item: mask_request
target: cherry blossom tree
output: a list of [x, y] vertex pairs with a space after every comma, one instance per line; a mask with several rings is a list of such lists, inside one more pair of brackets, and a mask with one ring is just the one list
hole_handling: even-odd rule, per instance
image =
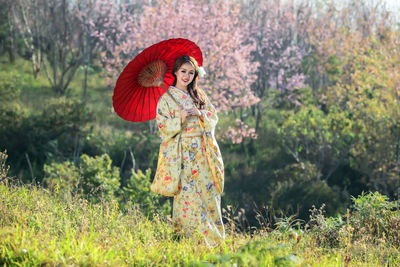
[[254, 128], [248, 128], [250, 127], [243, 122], [243, 121], [238, 118], [237, 118], [234, 125], [229, 127], [228, 128], [225, 134], [225, 137], [231, 140], [233, 144], [238, 144], [243, 142], [245, 137], [246, 138], [256, 139], [258, 136]]
[[368, 4], [364, 1], [350, 0], [344, 3], [339, 8], [333, 0], [325, 1], [323, 5], [318, 5], [314, 7], [313, 15], [309, 20], [307, 34], [309, 38], [309, 42], [313, 49], [314, 59], [311, 63], [313, 65], [309, 67], [308, 83], [312, 86], [314, 91], [320, 91], [319, 97], [324, 98], [325, 89], [333, 84], [330, 75], [333, 66], [335, 65], [334, 60], [339, 57], [345, 56], [347, 48], [346, 45], [353, 47], [363, 43], [372, 35], [377, 33], [382, 36], [386, 30], [396, 24], [393, 20], [393, 15], [385, 9], [384, 3], [377, 1], [374, 5]]
[[[115, 51], [119, 41], [124, 38], [132, 32], [133, 22], [134, 17], [130, 15], [137, 9], [139, 1], [129, 4], [122, 4], [112, 0], [81, 0], [74, 2], [73, 9], [76, 18], [80, 23], [81, 38], [80, 47], [83, 57], [83, 64], [85, 72], [84, 85], [83, 84], [84, 98], [86, 98], [87, 88], [88, 66], [96, 56], [96, 52], [100, 52], [102, 56], [109, 54], [108, 63], [111, 63], [112, 53]], [[113, 64], [107, 64], [108, 70], [115, 65]], [[112, 51], [107, 49], [113, 47]]]
[[[299, 94], [295, 94], [293, 90], [305, 87], [305, 75], [301, 72], [300, 65], [302, 61], [309, 52], [310, 48], [305, 38], [306, 34], [307, 26], [304, 22], [310, 17], [310, 9], [303, 5], [297, 6], [290, 2], [281, 3], [280, 1], [260, 1], [250, 0], [244, 2], [244, 17], [250, 21], [250, 25], [248, 33], [248, 38], [254, 40], [255, 48], [252, 54], [255, 61], [259, 63], [259, 67], [257, 71], [257, 78], [252, 88], [256, 96], [260, 98], [266, 97], [268, 90], [275, 90], [288, 101], [296, 105], [300, 105], [298, 98]], [[262, 112], [264, 108], [264, 102], [259, 102], [256, 106], [256, 130], [259, 128], [262, 117]]]
[[[241, 20], [241, 6], [236, 3], [231, 3], [224, 1], [207, 2], [203, 1], [198, 2], [188, 1], [164, 1], [159, 2], [155, 5], [147, 4], [143, 6], [143, 13], [135, 21], [130, 20], [136, 16], [126, 15], [131, 17], [126, 19], [124, 35], [117, 36], [114, 44], [104, 44], [107, 48], [103, 55], [106, 69], [112, 72], [115, 81], [121, 70], [138, 52], [147, 47], [162, 40], [172, 38], [186, 38], [195, 42], [203, 51], [204, 59], [203, 66], [207, 73], [206, 77], [200, 80], [200, 85], [212, 100], [218, 110], [222, 112], [237, 111], [255, 104], [260, 101], [249, 88], [256, 78], [255, 71], [259, 64], [251, 62], [250, 53], [255, 47], [246, 37], [248, 24]], [[105, 32], [98, 32], [95, 36], [104, 36]]]

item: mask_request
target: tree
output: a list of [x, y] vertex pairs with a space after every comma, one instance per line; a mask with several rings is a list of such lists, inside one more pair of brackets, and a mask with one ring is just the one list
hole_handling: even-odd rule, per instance
[[30, 59], [32, 64], [32, 68], [35, 79], [39, 73], [41, 69], [42, 55], [42, 35], [43, 35], [41, 31], [45, 28], [47, 21], [42, 18], [41, 5], [40, 0], [26, 1], [28, 0], [19, 0], [17, 1], [6, 1], [10, 9], [13, 19], [12, 25], [16, 24], [15, 25], [18, 31], [19, 35], [22, 39], [30, 55]]
[[10, 63], [13, 63], [15, 59], [17, 51], [16, 38], [16, 33], [14, 24], [12, 19], [11, 6], [10, 2], [6, 0], [0, 0], [0, 5], [2, 8], [0, 11], [0, 55], [2, 55], [4, 50], [8, 51]]
[[66, 0], [56, 0], [52, 1], [40, 0], [20, 0], [15, 2], [12, 6], [14, 20], [22, 38], [31, 55], [31, 60], [33, 68], [33, 73], [36, 78], [43, 65], [46, 76], [54, 91], [60, 94], [64, 94], [82, 61], [82, 56], [81, 51], [77, 49], [78, 45], [77, 31], [80, 27], [79, 22], [75, 18], [71, 12], [70, 5]]
[[399, 36], [392, 32], [388, 32], [383, 36], [371, 36], [357, 46], [353, 45], [356, 38], [364, 38], [361, 34], [357, 37], [354, 33], [347, 39], [350, 45], [344, 45], [343, 55], [339, 61], [339, 68], [345, 70], [337, 75], [335, 85], [328, 87], [325, 95], [327, 106], [336, 106], [339, 110], [347, 112], [356, 127], [354, 131], [359, 140], [352, 147], [350, 151], [350, 163], [353, 168], [359, 170], [363, 175], [369, 188], [382, 192], [393, 197], [399, 195], [400, 179], [400, 104], [400, 69], [398, 64], [399, 52], [397, 48], [400, 43]]
[[13, 20], [23, 41], [30, 55], [33, 68], [33, 73], [36, 78], [42, 67], [51, 86], [55, 92], [61, 95], [65, 93], [78, 68], [83, 65], [85, 69], [84, 88], [84, 98], [86, 98], [87, 90], [87, 85], [88, 67], [91, 62], [94, 53], [100, 41], [105, 41], [100, 37], [96, 38], [94, 33], [100, 30], [108, 29], [114, 33], [118, 28], [121, 33], [124, 29], [120, 28], [121, 24], [109, 23], [108, 16], [118, 16], [120, 6], [115, 1], [107, 0], [81, 0], [70, 2], [63, 0], [56, 0], [52, 1], [42, 0], [19, 0], [15, 2], [8, 1], [12, 11], [13, 16]]
[[81, 29], [81, 38], [79, 45], [83, 58], [83, 63], [85, 74], [83, 88], [83, 92], [84, 99], [86, 99], [87, 93], [87, 87], [88, 67], [92, 60], [96, 57], [98, 52], [101, 51], [101, 54], [106, 54], [110, 55], [108, 48], [113, 47], [121, 40], [122, 36], [125, 36], [131, 32], [134, 18], [135, 17], [130, 15], [135, 12], [140, 5], [140, 1], [129, 4], [121, 4], [116, 1], [110, 0], [81, 0], [73, 2], [73, 12], [77, 19], [79, 20]]
[[[255, 45], [254, 49], [251, 54], [255, 62], [259, 63], [257, 71], [257, 78], [252, 87], [255, 95], [260, 99], [267, 98], [270, 90], [274, 90], [278, 92], [281, 98], [290, 103], [297, 105], [301, 105], [298, 98], [302, 94], [296, 94], [293, 90], [305, 87], [305, 76], [301, 71], [300, 64], [310, 51], [306, 38], [307, 24], [305, 21], [309, 20], [311, 11], [309, 7], [305, 5], [295, 6], [289, 2], [281, 4], [280, 1], [262, 1], [245, 1], [244, 11], [244, 15], [250, 22], [250, 28], [248, 32], [248, 38], [254, 41]], [[255, 105], [256, 126], [255, 127], [256, 131], [259, 129], [265, 102], [261, 101]]]
[[[250, 85], [255, 81], [254, 71], [257, 67], [257, 63], [252, 63], [249, 56], [253, 46], [246, 38], [247, 24], [240, 19], [240, 5], [223, 1], [210, 2], [206, 1], [195, 2], [189, 1], [169, 1], [163, 0], [154, 5], [144, 4], [141, 16], [125, 13], [130, 18], [124, 18], [126, 31], [123, 35], [115, 35], [116, 39], [111, 43], [107, 40], [103, 43], [107, 48], [103, 54], [103, 59], [106, 69], [113, 73], [112, 77], [114, 81], [122, 69], [139, 51], [153, 44], [165, 39], [181, 37], [189, 39], [197, 43], [203, 52], [205, 60], [203, 64], [207, 72], [207, 76], [201, 80], [201, 86], [211, 98], [218, 110], [224, 112], [237, 111], [239, 119], [244, 108], [248, 107], [256, 103], [258, 99], [250, 89]], [[95, 36], [106, 36], [109, 31], [99, 31]], [[132, 17], [137, 19], [132, 21]]]

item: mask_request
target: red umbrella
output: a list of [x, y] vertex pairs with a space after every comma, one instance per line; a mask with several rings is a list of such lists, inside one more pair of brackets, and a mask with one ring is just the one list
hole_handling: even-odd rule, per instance
[[196, 59], [199, 66], [202, 66], [203, 60], [202, 53], [199, 47], [193, 42], [187, 39], [177, 38], [162, 41], [145, 49], [132, 60], [125, 68], [120, 75], [116, 83], [113, 96], [113, 105], [114, 109], [119, 116], [125, 120], [137, 122], [150, 120], [156, 118], [156, 109], [159, 98], [174, 81], [172, 73], [173, 64], [177, 58], [183, 55], [189, 55]]

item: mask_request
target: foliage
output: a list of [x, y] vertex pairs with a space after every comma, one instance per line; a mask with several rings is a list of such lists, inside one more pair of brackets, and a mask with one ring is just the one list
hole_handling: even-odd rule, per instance
[[226, 171], [226, 176], [230, 178], [227, 182], [227, 188], [224, 199], [226, 204], [235, 205], [246, 207], [246, 211], [250, 216], [252, 225], [256, 225], [256, 221], [252, 219], [254, 215], [255, 202], [259, 206], [272, 206], [274, 214], [296, 214], [302, 219], [307, 219], [309, 209], [314, 205], [321, 205], [326, 202], [328, 214], [333, 215], [339, 211], [343, 211], [345, 206], [350, 205], [350, 199], [347, 192], [330, 181], [332, 177], [336, 178], [336, 171], [344, 167], [350, 139], [339, 137], [351, 133], [351, 121], [345, 118], [343, 114], [335, 114], [327, 115], [322, 111], [313, 106], [315, 99], [311, 96], [301, 98], [304, 105], [296, 110], [282, 110], [271, 105], [264, 111], [263, 116], [269, 122], [261, 123], [258, 140], [250, 142], [245, 142], [240, 145], [227, 146], [224, 142], [221, 147], [224, 156]]
[[113, 130], [113, 128], [102, 127], [104, 128], [94, 130], [86, 136], [85, 142], [82, 149], [83, 153], [94, 156], [105, 153], [109, 154], [113, 161], [113, 164], [120, 167], [121, 176], [125, 178], [131, 175], [131, 169], [141, 169], [154, 168], [158, 157], [159, 137], [153, 134], [137, 132], [136, 129], [118, 130]]
[[71, 196], [79, 193], [80, 177], [79, 169], [70, 161], [66, 161], [61, 163], [51, 163], [50, 165], [44, 164], [44, 177], [43, 181], [47, 188], [56, 194], [61, 194], [65, 198], [70, 198]]
[[352, 198], [351, 213], [348, 209], [347, 215], [328, 218], [324, 216], [324, 212], [325, 205], [322, 205], [320, 209], [312, 208], [310, 218], [306, 228], [309, 228], [309, 232], [315, 236], [316, 243], [320, 246], [331, 247], [347, 246], [351, 243], [369, 243], [377, 245], [382, 245], [388, 247], [399, 247], [400, 242], [398, 233], [399, 229], [400, 214], [399, 209], [400, 205], [399, 201], [389, 201], [387, 197], [376, 192], [362, 193], [360, 196]]
[[306, 228], [310, 228], [309, 232], [313, 234], [315, 237], [316, 244], [321, 247], [327, 247], [331, 248], [334, 247], [338, 247], [340, 243], [340, 230], [345, 224], [341, 216], [333, 217], [325, 217], [325, 204], [322, 204], [320, 208], [316, 209], [314, 205], [310, 211], [311, 213], [309, 221], [306, 226]]
[[[29, 185], [17, 186], [10, 183], [0, 183], [0, 190], [0, 264], [13, 265], [58, 265], [147, 266], [229, 266], [233, 265], [292, 266], [306, 265], [311, 266], [337, 266], [346, 264], [346, 249], [339, 248], [322, 250], [315, 246], [313, 236], [307, 233], [301, 235], [300, 241], [260, 231], [251, 236], [240, 232], [231, 234], [228, 230], [225, 244], [219, 249], [210, 249], [202, 245], [198, 245], [190, 238], [183, 238], [178, 241], [173, 240], [173, 226], [165, 217], [157, 215], [149, 221], [138, 209], [132, 207], [125, 211], [120, 210], [115, 201], [92, 204], [84, 199], [76, 197], [69, 199], [60, 198], [39, 187]], [[378, 246], [367, 242], [363, 244], [353, 243], [350, 252], [351, 264], [357, 266], [373, 265], [378, 266], [390, 265], [395, 266], [400, 263], [399, 252], [397, 248]]]
[[49, 165], [44, 165], [45, 176], [44, 181], [48, 187], [57, 193], [68, 194], [79, 194], [94, 203], [115, 199], [115, 194], [119, 188], [120, 182], [118, 167], [111, 167], [111, 160], [107, 154], [104, 154], [100, 156], [93, 157], [83, 154], [80, 158], [80, 166], [76, 167], [72, 162], [68, 161], [61, 163], [53, 163]]
[[387, 239], [396, 246], [400, 243], [398, 232], [400, 228], [398, 224], [400, 220], [400, 201], [389, 201], [388, 197], [377, 192], [363, 193], [357, 197], [353, 197], [353, 206], [352, 204], [353, 213], [350, 218], [350, 222], [354, 229], [354, 238], [365, 239], [373, 242], [377, 242], [381, 239]]
[[400, 69], [397, 63], [398, 52], [395, 48], [399, 43], [399, 37], [389, 32], [384, 39], [378, 40], [374, 37], [369, 38], [357, 46], [353, 44], [354, 40], [346, 40], [343, 50], [340, 67], [346, 71], [335, 77], [336, 84], [327, 88], [324, 98], [328, 107], [334, 108], [340, 113], [346, 113], [353, 124], [352, 130], [355, 142], [351, 146], [348, 159], [351, 167], [362, 173], [370, 190], [378, 190], [389, 196], [399, 195], [396, 189], [400, 186], [399, 165], [399, 131], [400, 113], [398, 108], [400, 99], [399, 88]]
[[73, 144], [74, 137], [78, 134], [85, 134], [81, 130], [84, 125], [85, 117], [87, 114], [80, 101], [71, 99], [59, 98], [44, 102], [42, 110], [32, 113], [23, 113], [17, 109], [7, 108], [3, 111], [4, 115], [0, 117], [0, 143], [9, 153], [9, 158], [14, 164], [11, 171], [24, 180], [39, 178], [39, 182], [41, 180], [43, 168], [43, 164], [50, 159], [63, 158], [65, 154], [74, 152], [74, 147], [66, 144]]
[[282, 210], [283, 214], [296, 214], [301, 218], [306, 218], [309, 210], [313, 205], [321, 205], [325, 202], [328, 207], [329, 214], [333, 214], [341, 208], [341, 204], [345, 199], [337, 188], [331, 187], [324, 181], [318, 180], [318, 169], [309, 162], [298, 164], [290, 164], [275, 173], [276, 177], [269, 186], [270, 187], [271, 205], [277, 211]]
[[126, 180], [124, 185], [121, 185], [120, 171], [118, 167], [112, 166], [112, 162], [108, 154], [93, 157], [83, 154], [80, 158], [80, 164], [77, 168], [72, 161], [67, 161], [60, 163], [54, 162], [48, 165], [44, 164], [44, 185], [57, 195], [62, 198], [69, 200], [76, 196], [87, 199], [90, 203], [96, 203], [115, 200], [118, 200], [118, 204], [121, 210], [138, 209], [147, 217], [155, 217], [156, 210], [165, 215], [170, 214], [171, 210], [169, 203], [161, 196], [150, 191], [151, 178], [151, 170], [149, 169], [144, 173], [140, 170], [136, 171], [132, 167], [130, 177]]
[[3, 107], [8, 104], [15, 103], [17, 99], [18, 100], [20, 96], [21, 90], [20, 82], [21, 76], [20, 74], [8, 73], [6, 76], [3, 72], [3, 74], [0, 74], [0, 102], [2, 106]]
[[0, 182], [3, 182], [7, 177], [8, 172], [10, 167], [6, 164], [7, 156], [8, 158], [6, 151], [2, 152], [1, 150], [0, 152]]
[[120, 194], [123, 199], [122, 203], [121, 208], [125, 208], [131, 206], [139, 206], [144, 215], [147, 216], [153, 217], [156, 211], [161, 213], [168, 216], [171, 212], [171, 208], [168, 201], [163, 203], [160, 201], [164, 198], [160, 195], [150, 191], [151, 179], [151, 170], [148, 168], [144, 174], [141, 170], [136, 171], [131, 168], [132, 174], [130, 178], [122, 189]]
[[309, 161], [316, 167], [318, 171], [315, 179], [328, 181], [332, 174], [342, 165], [346, 164], [347, 156], [358, 138], [355, 133], [355, 129], [359, 126], [351, 120], [348, 112], [339, 110], [335, 107], [331, 107], [327, 113], [312, 105], [304, 105], [296, 112], [289, 112], [286, 120], [278, 131], [282, 136], [282, 144], [287, 151], [294, 159], [297, 163], [303, 165], [305, 169], [309, 166], [305, 162]]
[[112, 163], [110, 157], [106, 154], [92, 158], [87, 155], [83, 154], [81, 157], [80, 168], [80, 172], [82, 176], [82, 185], [83, 193], [92, 201], [97, 202], [101, 200], [110, 200], [114, 198], [114, 194], [119, 187], [120, 183], [119, 175], [119, 171], [117, 167], [112, 167], [111, 164]]

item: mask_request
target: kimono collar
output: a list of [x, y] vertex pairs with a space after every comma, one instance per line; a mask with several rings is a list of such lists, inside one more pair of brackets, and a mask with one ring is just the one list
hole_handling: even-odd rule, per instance
[[179, 89], [176, 87], [171, 85], [170, 87], [171, 87], [177, 90], [187, 96], [189, 96], [189, 94], [185, 92], [180, 89]]

